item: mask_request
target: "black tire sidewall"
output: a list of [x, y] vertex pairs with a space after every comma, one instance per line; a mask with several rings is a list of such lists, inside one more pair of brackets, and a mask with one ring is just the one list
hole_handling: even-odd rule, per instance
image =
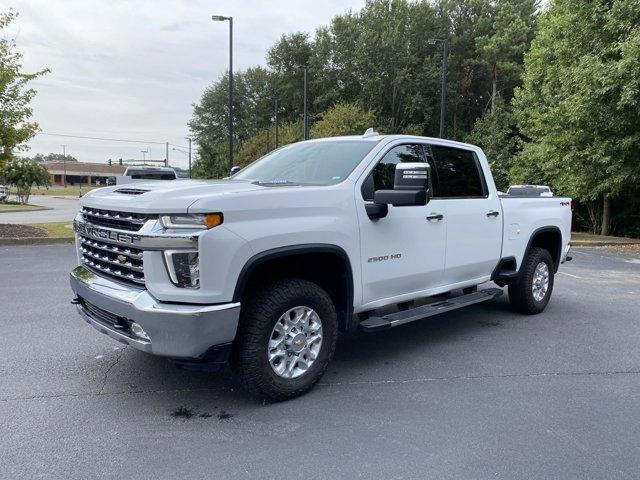
[[[262, 355], [256, 355], [261, 367], [270, 378], [272, 382], [281, 388], [297, 390], [306, 387], [309, 382], [315, 383], [315, 377], [322, 375], [333, 354], [331, 343], [336, 343], [333, 337], [337, 336], [337, 321], [335, 311], [327, 295], [328, 305], [325, 301], [305, 295], [296, 295], [282, 304], [282, 306], [269, 315], [269, 321], [260, 339], [263, 348]], [[317, 313], [322, 325], [323, 337], [320, 351], [316, 359], [307, 372], [296, 378], [288, 379], [278, 376], [272, 369], [267, 356], [267, 347], [275, 324], [284, 313], [293, 308], [302, 306], [310, 308]]]
[[[518, 308], [525, 313], [534, 314], [542, 312], [546, 307], [550, 300], [554, 285], [554, 262], [549, 252], [545, 249], [536, 247], [531, 249], [526, 259], [522, 278], [510, 291], [510, 295], [514, 289], [518, 290], [513, 292]], [[545, 263], [549, 271], [549, 285], [547, 290], [543, 299], [539, 301], [534, 298], [532, 288], [536, 268], [541, 263]]]
[[[241, 316], [241, 323], [232, 358], [232, 366], [247, 389], [253, 393], [268, 399], [276, 401], [285, 400], [302, 394], [311, 389], [324, 373], [334, 353], [338, 334], [338, 326], [336, 310], [328, 294], [318, 285], [302, 279], [284, 279], [264, 285], [247, 304]], [[286, 311], [299, 306], [305, 306], [315, 310], [322, 324], [323, 337], [320, 351], [316, 359], [307, 372], [296, 378], [289, 379], [278, 376], [272, 368], [268, 360], [268, 344], [275, 324]]]

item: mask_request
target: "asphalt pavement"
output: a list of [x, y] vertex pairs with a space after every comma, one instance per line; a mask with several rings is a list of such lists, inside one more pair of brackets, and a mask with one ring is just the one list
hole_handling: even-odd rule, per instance
[[73, 310], [67, 276], [76, 259], [71, 245], [0, 248], [0, 478], [119, 479], [349, 478], [530, 479], [639, 478], [640, 462], [640, 258], [588, 249], [574, 251], [574, 261], [561, 268], [548, 309], [536, 317], [511, 313], [506, 297], [382, 333], [343, 335], [334, 360], [322, 382], [308, 395], [285, 403], [263, 404], [242, 393], [228, 372], [216, 375], [178, 370], [170, 363], [123, 346], [89, 327]]
[[79, 201], [78, 197], [64, 196], [36, 195], [30, 195], [29, 204], [37, 205], [48, 208], [45, 210], [40, 210], [16, 212], [0, 212], [0, 223], [11, 224], [25, 224], [49, 222], [72, 221], [79, 210]]

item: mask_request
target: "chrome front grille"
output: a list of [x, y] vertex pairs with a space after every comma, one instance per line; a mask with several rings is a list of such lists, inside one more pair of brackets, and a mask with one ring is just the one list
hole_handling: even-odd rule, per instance
[[157, 216], [152, 215], [124, 212], [83, 207], [81, 211], [83, 218], [88, 222], [95, 225], [129, 231], [139, 231], [147, 220], [157, 218]]
[[83, 236], [78, 236], [81, 262], [86, 266], [102, 274], [112, 277], [121, 281], [130, 282], [139, 285], [145, 285], [143, 269], [143, 250], [111, 244], [107, 242], [96, 240]]

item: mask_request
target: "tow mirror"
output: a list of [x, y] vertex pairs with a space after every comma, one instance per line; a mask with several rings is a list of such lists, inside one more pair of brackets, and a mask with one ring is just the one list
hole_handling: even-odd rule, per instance
[[230, 170], [230, 176], [232, 176], [241, 170], [241, 167], [239, 166], [233, 166]]
[[390, 204], [397, 207], [404, 206], [422, 206], [428, 204], [429, 180], [429, 165], [426, 163], [419, 163], [400, 163], [395, 166], [394, 190], [379, 190], [374, 193], [374, 204], [382, 205], [386, 205]]

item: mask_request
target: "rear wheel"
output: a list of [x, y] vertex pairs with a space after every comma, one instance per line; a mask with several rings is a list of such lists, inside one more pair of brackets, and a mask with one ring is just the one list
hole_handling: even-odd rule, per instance
[[316, 284], [302, 279], [285, 279], [268, 284], [253, 294], [243, 307], [238, 335], [234, 347], [231, 366], [245, 388], [260, 397], [275, 401], [281, 401], [301, 395], [310, 390], [324, 373], [334, 353], [338, 333], [337, 316], [334, 305], [326, 292]]
[[520, 277], [517, 282], [509, 285], [508, 289], [510, 302], [514, 309], [522, 313], [529, 314], [536, 314], [542, 312], [546, 307], [550, 299], [553, 288], [554, 280], [554, 263], [549, 252], [546, 249], [534, 247], [529, 252], [523, 263]]

